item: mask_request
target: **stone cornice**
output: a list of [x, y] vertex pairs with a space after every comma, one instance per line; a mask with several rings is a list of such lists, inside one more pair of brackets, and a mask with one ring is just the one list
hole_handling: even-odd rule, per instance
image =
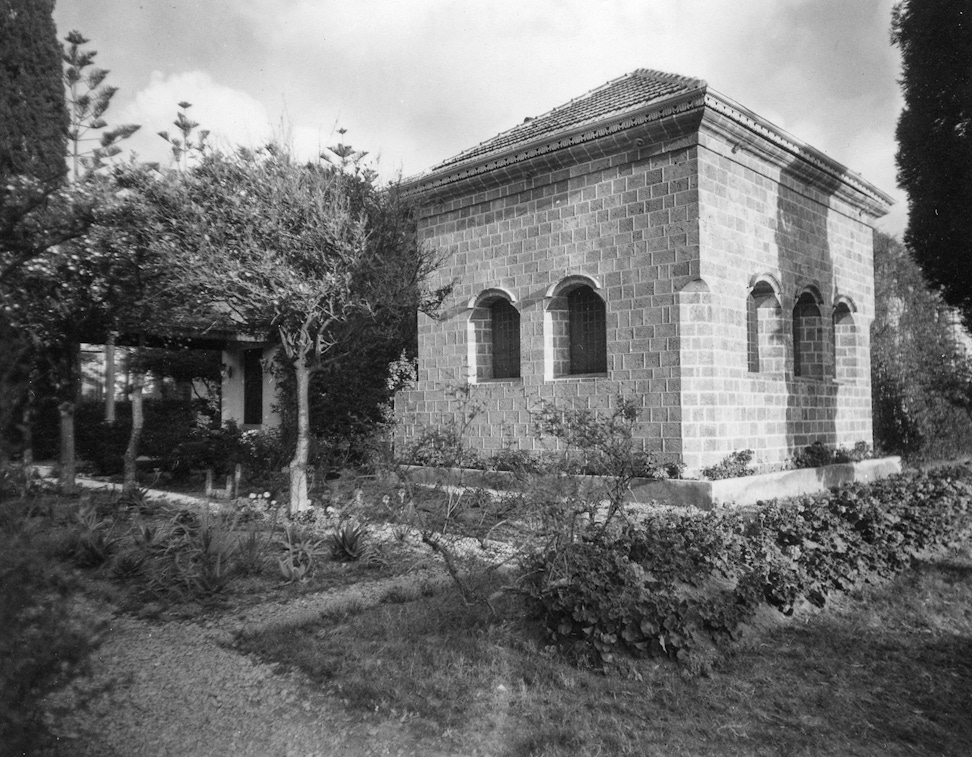
[[627, 132], [637, 132], [647, 127], [663, 128], [663, 122], [694, 111], [699, 113], [702, 123], [699, 129], [718, 136], [735, 148], [743, 147], [780, 168], [788, 169], [811, 185], [822, 184], [825, 192], [838, 194], [846, 202], [875, 218], [885, 215], [894, 201], [891, 197], [825, 154], [784, 131], [751, 111], [700, 82], [697, 89], [633, 110], [588, 123], [499, 152], [462, 163], [445, 166], [405, 180], [402, 185], [407, 195], [450, 194], [468, 181], [496, 172], [508, 172], [527, 162], [584, 145], [617, 138]]
[[407, 195], [419, 194], [438, 189], [477, 176], [513, 166], [541, 156], [615, 135], [642, 126], [684, 113], [699, 109], [704, 104], [704, 88], [660, 102], [652, 103], [649, 107], [617, 115], [591, 123], [581, 125], [557, 134], [551, 139], [550, 135], [527, 144], [518, 146], [499, 153], [482, 157], [468, 163], [452, 165], [404, 180], [403, 185]]
[[[707, 113], [703, 120], [703, 129], [707, 128], [737, 146], [744, 146], [763, 158], [781, 167], [794, 167], [794, 158], [807, 165], [802, 172], [811, 183], [814, 169], [823, 173], [844, 187], [843, 199], [877, 217], [885, 215], [894, 201], [891, 197], [829, 156], [777, 127], [748, 109], [710, 88], [703, 97]], [[712, 117], [712, 112], [721, 115], [731, 126]]]

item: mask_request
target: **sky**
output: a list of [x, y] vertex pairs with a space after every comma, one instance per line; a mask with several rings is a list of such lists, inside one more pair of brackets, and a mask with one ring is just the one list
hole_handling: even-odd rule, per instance
[[343, 141], [368, 153], [383, 177], [410, 176], [524, 121], [637, 68], [649, 68], [698, 78], [856, 172], [896, 199], [890, 214], [876, 224], [883, 231], [900, 236], [907, 220], [906, 196], [896, 187], [894, 130], [901, 107], [900, 57], [889, 36], [892, 0], [205, 0], [57, 0], [54, 16], [60, 38], [77, 29], [97, 52], [96, 65], [111, 71], [105, 82], [119, 88], [106, 117], [110, 124], [137, 123], [143, 127], [125, 146], [144, 160], [169, 162], [168, 147], [156, 132], [170, 130], [181, 100], [193, 104], [188, 113], [221, 147], [256, 146], [272, 138], [290, 144], [297, 154], [308, 159], [339, 140], [338, 128], [347, 129]]

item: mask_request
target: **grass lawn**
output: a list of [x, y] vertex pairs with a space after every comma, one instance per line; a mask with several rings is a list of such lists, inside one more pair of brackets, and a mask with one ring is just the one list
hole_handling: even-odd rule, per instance
[[547, 650], [537, 628], [523, 621], [495, 619], [481, 607], [466, 608], [449, 590], [430, 596], [400, 596], [368, 610], [352, 606], [316, 624], [240, 639], [238, 647], [287, 666], [298, 667], [360, 714], [409, 723], [420, 733], [432, 732], [461, 753], [517, 755], [972, 755], [972, 548], [967, 547], [939, 560], [922, 563], [890, 584], [868, 588], [830, 603], [824, 612], [809, 613], [755, 634], [697, 677], [665, 661], [641, 660], [608, 673], [576, 666]]

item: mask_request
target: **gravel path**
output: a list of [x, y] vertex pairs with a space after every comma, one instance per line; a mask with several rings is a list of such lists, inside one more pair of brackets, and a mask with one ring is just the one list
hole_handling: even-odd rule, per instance
[[[196, 622], [156, 623], [122, 615], [112, 617], [104, 642], [92, 657], [92, 674], [77, 681], [48, 700], [46, 710], [59, 744], [51, 757], [161, 757], [207, 755], [299, 756], [336, 755], [490, 755], [495, 751], [482, 739], [467, 751], [442, 751], [442, 742], [419, 737], [394, 721], [373, 721], [345, 711], [343, 705], [298, 672], [284, 672], [226, 647], [237, 630], [312, 620], [334, 603], [349, 601], [349, 590], [306, 597], [284, 604], [270, 604], [247, 608], [244, 612]], [[357, 601], [376, 602], [400, 579], [387, 579], [352, 588]]]
[[[375, 605], [397, 585], [449, 580], [441, 569], [357, 584], [347, 588], [252, 606], [198, 620], [158, 622], [115, 613], [110, 607], [87, 608], [90, 615], [109, 619], [104, 641], [91, 657], [91, 674], [78, 679], [45, 701], [45, 717], [58, 743], [45, 757], [249, 757], [307, 757], [400, 755], [489, 757], [504, 751], [498, 737], [506, 711], [506, 696], [500, 693], [468, 737], [469, 746], [456, 750], [432, 735], [425, 738], [394, 720], [373, 719], [346, 710], [342, 703], [298, 671], [284, 671], [230, 648], [237, 633], [313, 622], [331, 608], [350, 602]], [[186, 506], [199, 506], [207, 501], [192, 496], [149, 490], [146, 496]], [[79, 478], [78, 485], [91, 490], [115, 488], [111, 484]]]

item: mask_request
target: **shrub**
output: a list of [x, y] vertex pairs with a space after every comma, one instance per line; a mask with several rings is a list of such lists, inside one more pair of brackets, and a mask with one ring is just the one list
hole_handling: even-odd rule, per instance
[[817, 440], [796, 454], [792, 460], [796, 468], [814, 468], [829, 465], [834, 462], [834, 452], [819, 440]]
[[[129, 402], [116, 405], [117, 419], [113, 424], [103, 421], [104, 407], [102, 403], [84, 402], [77, 407], [75, 422], [77, 451], [79, 458], [91, 463], [97, 475], [115, 475], [123, 470], [123, 455], [128, 443], [131, 430], [131, 410]], [[191, 438], [196, 424], [196, 413], [191, 402], [179, 400], [163, 400], [145, 399], [145, 421], [138, 454], [160, 459], [164, 469], [171, 471], [172, 452]]]
[[84, 672], [90, 654], [97, 647], [100, 624], [79, 616], [73, 608], [70, 597], [77, 588], [73, 580], [42, 554], [31, 541], [26, 530], [0, 534], [0, 641], [0, 744], [12, 754], [31, 753], [44, 735], [40, 703], [44, 696]]
[[946, 459], [969, 453], [972, 449], [972, 380], [969, 362], [953, 329], [954, 314], [944, 307], [940, 296], [930, 289], [908, 248], [891, 237], [877, 232], [874, 247], [875, 279], [875, 318], [871, 328], [871, 354], [872, 398], [875, 444], [886, 454], [899, 454], [913, 460]]
[[241, 465], [246, 479], [251, 485], [260, 488], [279, 488], [280, 471], [289, 463], [293, 449], [284, 444], [282, 432], [277, 428], [241, 430], [235, 422], [229, 421], [219, 428], [204, 424], [195, 426], [184, 440], [172, 448], [163, 461], [164, 469], [177, 475], [186, 475], [193, 469], [212, 469], [217, 476], [232, 474], [237, 464]]
[[716, 465], [704, 468], [700, 471], [707, 480], [717, 480], [749, 476], [755, 473], [749, 466], [753, 457], [753, 450], [747, 449], [745, 450], [732, 452]]
[[859, 462], [872, 457], [872, 451], [869, 444], [864, 441], [858, 441], [851, 450], [844, 448], [830, 449], [822, 441], [818, 440], [794, 456], [793, 463], [796, 468], [814, 468], [839, 463]]
[[606, 663], [618, 653], [639, 655], [657, 653], [684, 660], [737, 637], [760, 603], [790, 615], [802, 597], [822, 607], [829, 595], [878, 577], [889, 577], [907, 568], [915, 557], [947, 545], [972, 530], [972, 471], [966, 467], [921, 474], [902, 475], [867, 486], [856, 484], [826, 494], [762, 506], [752, 515], [727, 511], [652, 515], [640, 524], [609, 533], [590, 532], [578, 541], [564, 542], [535, 556], [527, 568], [530, 596], [555, 644], [580, 644]]
[[859, 462], [873, 457], [873, 452], [869, 444], [864, 441], [858, 441], [851, 450], [841, 447], [834, 451], [834, 462], [838, 463]]

